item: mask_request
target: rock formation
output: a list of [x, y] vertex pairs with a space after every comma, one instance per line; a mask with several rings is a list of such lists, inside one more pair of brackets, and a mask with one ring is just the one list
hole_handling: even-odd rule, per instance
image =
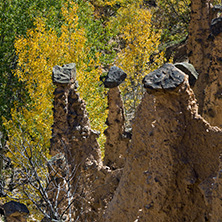
[[123, 70], [116, 66], [112, 66], [109, 71], [108, 73], [105, 77], [105, 79], [104, 84], [106, 88], [113, 88], [118, 86], [124, 81], [127, 76], [127, 75]]
[[99, 133], [91, 129], [87, 113], [85, 108], [85, 104], [83, 100], [79, 96], [77, 92], [77, 87], [78, 85], [75, 79], [76, 72], [75, 68], [75, 64], [69, 64], [62, 67], [55, 66], [53, 70], [53, 81], [56, 86], [54, 94], [55, 95], [54, 102], [54, 123], [52, 129], [51, 154], [53, 155], [59, 152], [67, 152], [63, 150], [66, 149], [69, 156], [69, 161], [75, 161], [76, 165], [81, 165], [84, 159], [90, 157], [99, 167], [101, 164], [101, 155], [98, 143], [97, 144], [96, 138], [98, 137]]
[[105, 80], [104, 85], [108, 88], [110, 88], [108, 92], [108, 105], [109, 113], [106, 122], [108, 126], [104, 133], [106, 136], [105, 151], [104, 164], [112, 169], [117, 169], [123, 167], [125, 162], [126, 152], [128, 146], [129, 140], [128, 135], [125, 131], [125, 125], [124, 127], [125, 122], [124, 109], [123, 103], [118, 85], [122, 83], [126, 77], [126, 73], [123, 72], [119, 67], [113, 66], [108, 73]]
[[106, 123], [108, 126], [104, 133], [106, 136], [105, 151], [104, 164], [108, 166], [112, 169], [116, 169], [121, 168], [124, 166], [125, 161], [126, 151], [128, 144], [129, 139], [126, 134], [124, 125], [125, 121], [123, 103], [121, 98], [121, 94], [118, 87], [113, 88], [109, 89], [108, 96], [108, 104], [109, 112], [108, 117], [106, 121]]
[[[60, 201], [64, 198], [62, 206], [66, 208], [71, 199], [79, 197], [81, 193], [84, 196], [85, 200], [74, 206], [75, 210], [73, 210], [72, 217], [76, 218], [75, 211], [77, 211], [80, 215], [82, 210], [90, 210], [90, 204], [87, 203], [91, 198], [92, 192], [89, 192], [91, 185], [91, 181], [96, 181], [96, 173], [101, 169], [102, 165], [101, 154], [99, 146], [96, 139], [98, 137], [99, 133], [91, 129], [84, 101], [79, 96], [77, 92], [77, 82], [75, 78], [76, 73], [75, 64], [71, 63], [63, 66], [64, 67], [55, 66], [53, 69], [53, 82], [56, 86], [54, 94], [54, 123], [52, 129], [51, 147], [50, 152], [53, 157], [49, 164], [50, 174], [54, 181], [50, 186], [51, 190], [55, 190], [53, 194], [51, 191], [51, 199], [55, 199], [55, 195], [58, 195]], [[69, 191], [73, 196], [68, 201], [67, 196]], [[58, 186], [62, 188], [58, 194]]]
[[[146, 91], [140, 104], [137, 109], [132, 126], [132, 133], [125, 133], [125, 125], [124, 108], [119, 87], [126, 77], [126, 73], [118, 67], [112, 66], [104, 81], [105, 87], [109, 88], [108, 97], [109, 114], [106, 123], [108, 127], [105, 132], [106, 137], [104, 162], [102, 162], [100, 148], [97, 140], [99, 133], [91, 129], [85, 103], [77, 92], [76, 68], [74, 63], [54, 67], [52, 76], [55, 87], [54, 96], [54, 123], [52, 127], [52, 135], [50, 151], [52, 158], [48, 162], [49, 176], [47, 190], [50, 201], [46, 202], [48, 215], [41, 221], [63, 220], [113, 222], [123, 221], [146, 222], [208, 221], [222, 222], [222, 128], [222, 105], [222, 18], [217, 16], [217, 12], [222, 10], [221, 6], [212, 6], [212, 0], [193, 0], [191, 4], [192, 11], [189, 32], [188, 45], [184, 42], [178, 45], [183, 55], [179, 57], [176, 64], [166, 64], [146, 76], [143, 81]], [[29, 211], [23, 204], [12, 201], [0, 207], [0, 212], [5, 214], [8, 221], [25, 221]], [[183, 61], [186, 56], [185, 50], [188, 49], [189, 60], [193, 65]], [[144, 4], [154, 4], [155, 1], [144, 1]], [[64, 214], [66, 220], [59, 216], [69, 208]], [[0, 156], [0, 169], [2, 164]], [[0, 155], [2, 151], [0, 145]]]
[[198, 78], [198, 74], [199, 75], [196, 71], [193, 65], [187, 62], [179, 62], [181, 63], [176, 63], [174, 64], [175, 66], [176, 67], [182, 71], [189, 76], [189, 83], [192, 88], [195, 84]]
[[[52, 129], [51, 151], [52, 159], [49, 163], [51, 177], [55, 178], [54, 181], [55, 187], [61, 186], [69, 188], [65, 179], [71, 168], [71, 176], [73, 172], [72, 181], [67, 181], [72, 184], [71, 188], [72, 194], [75, 190], [74, 198], [76, 198], [74, 209], [72, 207], [72, 218], [80, 217], [81, 220], [96, 221], [104, 209], [107, 204], [111, 199], [121, 177], [121, 169], [123, 162], [123, 157], [119, 158], [125, 148], [127, 143], [123, 143], [118, 155], [111, 161], [117, 161], [116, 165], [111, 166], [117, 170], [110, 170], [109, 167], [103, 166], [100, 148], [96, 140], [99, 135], [99, 133], [91, 129], [84, 101], [82, 100], [77, 92], [77, 83], [75, 77], [76, 73], [75, 64], [69, 64], [62, 67], [56, 66], [53, 69], [53, 82], [56, 86], [54, 94], [54, 123]], [[119, 91], [112, 79], [105, 80], [112, 89], [111, 98], [117, 97], [110, 104], [112, 116], [109, 120], [112, 126], [115, 121], [120, 125], [119, 130], [116, 132], [120, 138], [125, 130], [123, 125], [124, 119], [122, 101], [120, 97]], [[118, 85], [124, 80], [125, 73], [115, 66], [110, 72], [118, 79]], [[60, 191], [60, 200], [67, 196], [68, 190]], [[67, 207], [67, 199], [64, 199], [63, 206]], [[54, 189], [56, 194], [51, 195], [52, 200], [57, 193], [58, 189]], [[111, 131], [107, 129], [108, 135], [113, 135]], [[117, 130], [116, 125], [112, 130]], [[114, 117], [118, 112], [118, 117]], [[117, 108], [111, 108], [117, 105]], [[112, 157], [115, 155], [106, 155]]]
[[[222, 151], [222, 129], [212, 126], [198, 114], [198, 105], [194, 93], [189, 84], [189, 77], [184, 72], [190, 73], [186, 68], [183, 73], [184, 64], [176, 64], [180, 69], [171, 64], [166, 64], [146, 76], [143, 81], [146, 92], [136, 112], [132, 127], [132, 136], [131, 140], [124, 138], [125, 133], [124, 124], [124, 110], [118, 85], [125, 79], [118, 76], [124, 74], [115, 67], [115, 76], [106, 87], [110, 87], [108, 96], [109, 113], [107, 121], [108, 127], [106, 131], [107, 141], [105, 145], [106, 153], [102, 164], [99, 147], [96, 140], [98, 135], [95, 131], [91, 130], [84, 103], [80, 98], [77, 92], [76, 81], [72, 80], [74, 65], [65, 66], [70, 71], [65, 71], [59, 66], [59, 70], [64, 74], [62, 80], [66, 75], [70, 82], [63, 83], [54, 81], [56, 87], [55, 91], [53, 136], [51, 146], [51, 153], [56, 156], [54, 162], [63, 178], [65, 167], [61, 167], [56, 161], [63, 164], [63, 158], [68, 159], [69, 167], [76, 163], [79, 178], [78, 187], [75, 191], [77, 193], [73, 218], [80, 216], [80, 221], [99, 221], [103, 222], [122, 221], [216, 221], [220, 222], [220, 215], [222, 211], [221, 194], [222, 187], [221, 182], [221, 166], [220, 155]], [[111, 78], [107, 75], [105, 81]], [[76, 187], [76, 183], [73, 183], [72, 187]], [[118, 84], [114, 83], [116, 77]]]
[[208, 77], [209, 76], [208, 72], [209, 66], [210, 68], [211, 59], [210, 55], [213, 50], [212, 42], [209, 38], [211, 33], [209, 24], [212, 18], [214, 13], [211, 9], [211, 4], [212, 0], [195, 0], [191, 2], [191, 18], [189, 26], [189, 35], [187, 49], [188, 47], [188, 52], [189, 60], [193, 65], [199, 74], [199, 78], [194, 89], [195, 94], [197, 98], [199, 105], [199, 111], [201, 115], [203, 113], [204, 99], [205, 95], [204, 93], [205, 87], [209, 84]]
[[214, 182], [214, 178], [217, 174], [219, 163], [219, 156], [221, 152], [222, 132], [219, 128], [210, 126], [198, 113], [198, 108], [194, 94], [189, 85], [187, 76], [174, 66], [170, 64], [166, 64], [161, 68], [151, 73], [145, 77], [143, 83], [147, 90], [141, 103], [138, 108], [133, 124], [132, 143], [127, 156], [126, 162], [120, 182], [113, 199], [109, 204], [102, 221], [173, 221], [205, 221], [210, 220], [210, 214], [212, 207], [212, 191]]
[[76, 73], [75, 64], [67, 64], [62, 67], [56, 66], [53, 69], [53, 81], [56, 86], [54, 94], [55, 95], [54, 102], [54, 122], [52, 131], [51, 150], [51, 154], [54, 155], [53, 153], [64, 152], [64, 148], [68, 152], [70, 157], [75, 157], [75, 161], [76, 165], [80, 165], [85, 156], [89, 157], [91, 155], [92, 159], [96, 159], [95, 160], [99, 166], [101, 163], [101, 156], [99, 147], [96, 138], [98, 137], [99, 133], [95, 131], [91, 130], [89, 121], [84, 102], [79, 96], [77, 92], [78, 83], [75, 78]]

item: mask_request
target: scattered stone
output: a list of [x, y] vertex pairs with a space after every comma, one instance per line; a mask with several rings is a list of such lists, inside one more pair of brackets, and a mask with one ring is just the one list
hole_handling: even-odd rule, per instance
[[26, 218], [29, 214], [29, 211], [27, 207], [23, 204], [18, 202], [12, 201], [9, 202], [5, 204], [1, 207], [3, 209], [4, 213], [5, 216], [7, 221], [13, 222], [22, 221], [20, 222], [25, 222], [27, 221]]
[[222, 31], [222, 17], [220, 17], [213, 19], [211, 22], [211, 33], [215, 36], [219, 35]]
[[153, 89], [157, 90], [162, 89], [173, 89], [180, 85], [184, 80], [185, 75], [184, 74], [182, 71], [177, 68], [172, 64], [166, 63], [160, 68], [150, 73], [144, 77], [143, 82], [145, 88], [148, 89]]
[[74, 82], [74, 81], [76, 78], [76, 67], [75, 63], [71, 63], [69, 64], [63, 65], [62, 67], [57, 65], [53, 67], [53, 76], [52, 74], [53, 83], [59, 83], [66, 84]]
[[193, 65], [187, 62], [182, 62], [180, 63], [176, 63], [174, 64], [175, 66], [176, 67], [182, 71], [189, 76], [189, 80], [190, 86], [194, 86], [195, 83], [198, 78], [198, 74], [199, 75], [195, 69]]
[[116, 66], [112, 66], [109, 71], [106, 77], [105, 78], [104, 84], [106, 88], [113, 88], [118, 86], [124, 81], [127, 76], [127, 75], [123, 70]]

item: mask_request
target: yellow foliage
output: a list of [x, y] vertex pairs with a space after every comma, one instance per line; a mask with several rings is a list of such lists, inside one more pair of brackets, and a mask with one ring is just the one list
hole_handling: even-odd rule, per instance
[[[26, 105], [26, 107], [18, 107], [12, 110], [12, 120], [4, 123], [9, 131], [10, 141], [12, 142], [13, 138], [17, 138], [19, 133], [14, 125], [18, 120], [25, 132], [27, 132], [38, 141], [41, 140], [42, 147], [48, 147], [51, 134], [51, 127], [53, 123], [52, 115], [53, 87], [52, 81], [51, 79], [52, 67], [56, 65], [61, 65], [73, 62], [77, 64], [77, 79], [80, 86], [79, 90], [88, 105], [87, 107], [96, 129], [102, 131], [103, 127], [101, 120], [96, 117], [98, 113], [105, 109], [102, 89], [99, 85], [98, 81], [101, 71], [95, 68], [99, 63], [99, 59], [96, 61], [87, 57], [87, 53], [88, 49], [85, 45], [87, 39], [86, 39], [84, 30], [78, 27], [77, 6], [70, 1], [69, 8], [67, 4], [62, 8], [62, 13], [65, 21], [61, 28], [61, 33], [60, 37], [54, 30], [46, 30], [44, 20], [38, 18], [35, 23], [36, 29], [27, 31], [27, 37], [18, 37], [15, 43], [16, 52], [19, 58], [18, 63], [19, 69], [15, 70], [15, 75], [18, 76], [21, 81], [25, 82], [32, 103]], [[89, 67], [91, 71], [86, 71]], [[95, 57], [99, 58], [99, 54]]]
[[[128, 76], [126, 80], [126, 84], [122, 85], [121, 88], [124, 96], [125, 106], [128, 112], [136, 111], [135, 110], [141, 99], [142, 93], [143, 93], [142, 80], [144, 76], [158, 67], [164, 63], [164, 52], [160, 53], [158, 49], [160, 41], [161, 32], [152, 29], [151, 21], [152, 17], [151, 11], [145, 8], [141, 8], [142, 1], [137, 1], [136, 3], [132, 4], [128, 7], [123, 8], [118, 11], [119, 15], [117, 18], [120, 30], [122, 34], [121, 37], [124, 41], [125, 47], [118, 55], [116, 62], [116, 64], [122, 68], [126, 72]], [[153, 61], [154, 62], [149, 63], [151, 56]]]

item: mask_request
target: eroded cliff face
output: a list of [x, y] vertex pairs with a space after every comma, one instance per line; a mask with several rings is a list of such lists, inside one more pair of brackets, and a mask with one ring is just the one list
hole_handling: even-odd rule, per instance
[[189, 27], [188, 50], [189, 60], [194, 66], [199, 74], [199, 77], [195, 85], [194, 90], [196, 96], [199, 104], [199, 112], [209, 123], [213, 125], [222, 126], [221, 98], [222, 84], [221, 80], [222, 60], [222, 17], [217, 13], [222, 11], [222, 5], [213, 5], [214, 1], [210, 0], [196, 0], [191, 2], [191, 19]]
[[[78, 187], [75, 191], [78, 200], [74, 206], [73, 218], [79, 217], [80, 221], [99, 221], [103, 222], [136, 221], [220, 221], [222, 208], [221, 197], [221, 166], [220, 155], [222, 151], [222, 129], [212, 126], [198, 114], [198, 105], [194, 93], [189, 84], [188, 77], [185, 73], [171, 64], [165, 64], [164, 66], [147, 75], [143, 81], [146, 92], [137, 110], [132, 127], [132, 139], [123, 140], [124, 128], [124, 114], [121, 96], [118, 86], [109, 81], [109, 96], [108, 100], [109, 106], [109, 115], [107, 121], [108, 128], [106, 134], [107, 138], [104, 162], [102, 162], [99, 147], [96, 140], [98, 134], [91, 129], [85, 108], [85, 103], [80, 98], [77, 92], [76, 82], [56, 83], [55, 96], [55, 104], [53, 134], [51, 153], [57, 154], [62, 152], [65, 157], [67, 155], [70, 166], [78, 166], [76, 174], [79, 180]], [[57, 164], [59, 175], [64, 175], [64, 168], [60, 168]], [[115, 75], [122, 73], [115, 67]], [[74, 181], [71, 189], [77, 185]]]
[[[221, 151], [222, 133], [219, 128], [210, 126], [198, 113], [198, 108], [194, 94], [189, 85], [188, 81], [188, 77], [178, 70], [176, 75], [172, 76], [168, 73], [176, 71], [172, 66], [157, 74], [156, 72], [151, 78], [147, 80], [146, 84], [150, 84], [137, 110], [133, 125], [132, 143], [127, 158], [122, 177], [114, 197], [110, 203], [104, 216], [102, 221], [194, 221], [206, 221], [210, 219], [210, 214], [212, 207], [212, 191], [214, 182], [214, 178], [217, 174], [219, 163], [219, 155]], [[159, 82], [158, 77], [161, 83], [155, 88], [152, 84]], [[169, 88], [169, 82], [174, 78]], [[163, 75], [169, 76], [166, 79]]]
[[54, 155], [54, 153], [63, 152], [68, 152], [72, 162], [74, 157], [75, 165], [81, 165], [83, 160], [87, 157], [92, 159], [92, 161], [96, 161], [97, 166], [101, 166], [101, 152], [98, 144], [96, 139], [99, 135], [99, 133], [91, 129], [89, 121], [85, 103], [80, 97], [77, 91], [78, 84], [73, 75], [72, 77], [72, 72], [76, 74], [75, 65], [69, 64], [62, 67], [56, 68], [59, 66], [54, 67], [54, 72], [61, 76], [65, 76], [67, 79], [57, 80], [56, 78], [56, 74], [53, 76], [54, 83], [56, 87], [54, 93], [54, 123], [52, 129], [51, 154]]
[[[213, 49], [210, 56], [211, 60], [211, 62], [208, 71], [208, 84], [205, 89], [205, 95], [203, 113], [203, 117], [207, 120], [213, 125], [218, 125], [216, 126], [222, 127], [222, 16], [221, 18], [217, 18], [212, 21], [214, 22], [211, 22], [211, 27], [212, 33], [211, 31]], [[214, 31], [215, 28], [215, 33]]]
[[199, 74], [199, 78], [194, 89], [195, 94], [198, 100], [200, 112], [202, 114], [203, 110], [203, 106], [205, 95], [204, 90], [208, 83], [208, 71], [210, 64], [211, 60], [209, 55], [211, 54], [212, 50], [212, 43], [209, 38], [210, 34], [210, 23], [213, 15], [212, 14], [211, 5], [213, 2], [213, 0], [195, 0], [191, 2], [191, 18], [189, 26], [189, 30], [188, 47], [187, 45], [188, 51], [189, 61], [193, 64]]

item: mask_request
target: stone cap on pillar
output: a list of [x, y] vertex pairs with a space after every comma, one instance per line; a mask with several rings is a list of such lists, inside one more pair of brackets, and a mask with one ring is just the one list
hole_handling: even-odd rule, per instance
[[123, 70], [116, 66], [112, 66], [109, 71], [107, 75], [108, 76], [105, 76], [104, 84], [106, 88], [113, 88], [118, 86], [124, 81], [127, 76], [127, 75]]
[[177, 68], [172, 64], [167, 63], [160, 67], [159, 69], [155, 70], [144, 77], [143, 82], [145, 88], [149, 90], [167, 90], [174, 89], [179, 86], [183, 82], [185, 78], [185, 74], [180, 70]]
[[52, 77], [53, 83], [69, 84], [74, 82], [76, 79], [76, 64], [74, 63], [69, 63], [71, 64], [66, 64], [62, 66], [63, 67], [57, 65], [53, 67]]

